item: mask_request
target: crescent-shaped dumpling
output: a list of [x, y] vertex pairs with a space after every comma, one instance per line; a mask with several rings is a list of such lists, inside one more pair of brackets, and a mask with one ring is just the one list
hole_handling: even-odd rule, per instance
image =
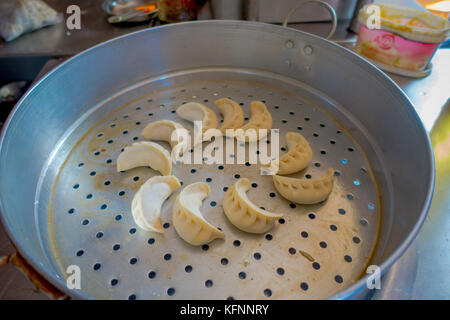
[[237, 102], [227, 98], [222, 98], [215, 101], [215, 105], [219, 110], [223, 117], [223, 122], [220, 129], [224, 135], [227, 129], [237, 129], [243, 126], [244, 120], [244, 114], [242, 109]]
[[273, 180], [276, 190], [286, 199], [301, 204], [313, 204], [321, 202], [327, 199], [331, 192], [333, 187], [334, 177], [334, 169], [330, 168], [326, 174], [319, 178], [315, 179], [299, 179], [283, 176], [273, 175]]
[[[239, 141], [243, 141], [250, 142], [255, 141], [255, 139], [249, 137], [245, 134], [247, 131], [252, 129], [256, 131], [256, 140], [264, 138], [272, 127], [272, 117], [266, 106], [263, 102], [259, 101], [252, 101], [250, 104], [250, 111], [251, 115], [249, 121], [245, 125], [240, 128], [242, 131], [236, 133], [236, 137]], [[266, 129], [264, 133], [260, 132], [259, 129]]]
[[310, 162], [312, 157], [312, 150], [307, 140], [300, 134], [296, 132], [287, 132], [285, 137], [288, 147], [288, 152], [281, 157], [277, 161], [276, 159], [274, 164], [278, 166], [278, 171], [275, 173], [281, 175], [286, 175], [294, 173], [302, 170], [306, 168]]
[[189, 131], [180, 124], [176, 122], [169, 120], [160, 120], [158, 121], [152, 122], [145, 127], [142, 132], [141, 135], [150, 140], [163, 141], [168, 142], [171, 146], [173, 152], [176, 152], [176, 157], [181, 157], [183, 153], [187, 150], [189, 144], [187, 139], [190, 139], [190, 135]]
[[206, 183], [198, 182], [186, 186], [180, 193], [176, 199], [173, 209], [173, 223], [176, 231], [181, 238], [192, 245], [196, 246], [208, 243], [218, 238], [225, 238], [225, 234], [207, 222], [203, 216], [200, 210], [203, 200], [210, 194], [210, 188]]
[[145, 127], [142, 132], [141, 135], [147, 139], [151, 140], [162, 141], [168, 142], [173, 149], [177, 144], [179, 140], [172, 140], [172, 134], [176, 129], [182, 130], [186, 130], [182, 125], [176, 122], [169, 120], [161, 120], [152, 122]]
[[151, 231], [161, 233], [165, 233], [160, 220], [161, 208], [164, 202], [176, 189], [180, 187], [180, 183], [176, 176], [154, 176], [146, 181], [139, 189], [132, 201], [132, 205], [131, 209], [134, 220], [138, 226], [147, 231]]
[[222, 204], [225, 214], [232, 224], [241, 230], [250, 233], [262, 233], [266, 232], [273, 227], [274, 222], [283, 216], [280, 214], [275, 214], [260, 208], [251, 202], [245, 193], [250, 189], [251, 185], [250, 181], [246, 178], [242, 178], [235, 183], [225, 194], [223, 198]]
[[209, 129], [216, 129], [218, 125], [218, 120], [215, 112], [206, 106], [202, 104], [194, 102], [189, 102], [178, 107], [177, 111], [176, 111], [179, 116], [184, 119], [192, 122], [197, 121], [202, 121], [202, 133]]
[[142, 141], [140, 142], [136, 142], [124, 149], [117, 159], [117, 171], [123, 171], [143, 166], [148, 166], [158, 171], [163, 175], [170, 175], [172, 166], [169, 152], [157, 143], [146, 141]]

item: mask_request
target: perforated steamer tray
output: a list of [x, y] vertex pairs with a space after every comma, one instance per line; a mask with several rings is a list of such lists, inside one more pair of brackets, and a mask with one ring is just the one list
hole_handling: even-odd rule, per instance
[[[364, 151], [352, 136], [364, 137], [364, 132], [357, 132], [358, 123], [345, 113], [345, 109], [320, 92], [301, 83], [278, 75], [252, 70], [216, 68], [183, 71], [142, 81], [107, 98], [94, 107], [70, 128], [53, 154], [47, 168], [42, 172], [35, 207], [41, 230], [50, 236], [41, 237], [49, 258], [60, 271], [59, 277], [65, 279], [68, 265], [78, 265], [81, 270], [81, 293], [92, 298], [137, 299], [298, 299], [323, 298], [332, 296], [355, 282], [364, 274], [376, 244], [381, 214], [378, 188], [370, 167], [377, 159], [368, 160]], [[279, 128], [281, 153], [286, 149], [284, 134], [289, 131], [300, 132], [309, 142], [313, 151], [312, 163], [302, 172], [292, 175], [296, 177], [320, 177], [330, 166], [336, 170], [334, 188], [328, 200], [318, 205], [295, 205], [284, 199], [276, 192], [271, 177], [259, 175], [259, 165], [173, 165], [172, 173], [183, 182], [183, 187], [191, 183], [202, 181], [210, 185], [211, 193], [203, 202], [202, 211], [206, 219], [226, 234], [226, 240], [216, 240], [206, 246], [194, 247], [184, 242], [176, 233], [172, 224], [172, 204], [181, 188], [169, 197], [162, 207], [162, 222], [165, 228], [164, 235], [145, 231], [134, 223], [130, 210], [132, 198], [142, 183], [159, 173], [149, 168], [138, 168], [122, 173], [116, 171], [116, 158], [124, 147], [143, 139], [140, 134], [145, 125], [153, 121], [164, 119], [176, 120], [192, 130], [192, 125], [178, 117], [174, 110], [184, 102], [194, 101], [203, 103], [216, 111], [213, 100], [226, 96], [240, 103], [247, 118], [251, 100], [264, 100], [273, 118], [273, 128]], [[247, 177], [254, 185], [247, 194], [253, 202], [267, 209], [284, 215], [267, 234], [258, 235], [243, 233], [228, 222], [221, 206], [224, 188], [231, 186], [239, 177]], [[371, 146], [366, 140], [362, 145]], [[169, 144], [160, 143], [169, 149]]]

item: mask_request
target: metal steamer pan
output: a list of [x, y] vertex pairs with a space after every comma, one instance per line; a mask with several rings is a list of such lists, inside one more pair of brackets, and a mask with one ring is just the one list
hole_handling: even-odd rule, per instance
[[[134, 33], [103, 43], [72, 58], [45, 76], [19, 102], [3, 128], [0, 153], [0, 193], [2, 222], [18, 250], [34, 268], [59, 289], [76, 298], [220, 299], [309, 298], [354, 298], [366, 293], [366, 266], [377, 265], [383, 274], [403, 254], [417, 234], [426, 216], [434, 186], [434, 161], [429, 139], [408, 98], [384, 73], [352, 52], [324, 39], [298, 31], [269, 24], [238, 21], [200, 21], [163, 26]], [[177, 106], [186, 101], [200, 101], [213, 108], [213, 100], [222, 97], [230, 97], [241, 103], [248, 118], [250, 100], [264, 100], [274, 119], [274, 128], [279, 128], [282, 146], [285, 132], [300, 130], [313, 147], [313, 164], [297, 177], [321, 175], [329, 166], [337, 169], [334, 192], [325, 203], [312, 206], [293, 206], [279, 196], [268, 196], [274, 189], [270, 178], [258, 175], [256, 166], [231, 166], [221, 170], [215, 166], [197, 165], [195, 175], [188, 167], [174, 166], [173, 172], [186, 184], [210, 178], [212, 190], [202, 209], [207, 219], [224, 230], [228, 237], [203, 248], [194, 248], [182, 242], [171, 225], [172, 195], [164, 206], [162, 220], [168, 227], [164, 235], [155, 235], [136, 228], [130, 213], [130, 203], [138, 185], [157, 173], [146, 167], [122, 174], [115, 172], [115, 160], [121, 148], [141, 138], [139, 134], [145, 124], [156, 119], [173, 119], [189, 126], [174, 113]], [[224, 217], [221, 207], [222, 188], [235, 182], [236, 172], [258, 183], [258, 187], [249, 191], [250, 200], [286, 216], [267, 235], [248, 235], [234, 228]], [[81, 290], [69, 290], [66, 286], [66, 267], [72, 263], [81, 267]]]

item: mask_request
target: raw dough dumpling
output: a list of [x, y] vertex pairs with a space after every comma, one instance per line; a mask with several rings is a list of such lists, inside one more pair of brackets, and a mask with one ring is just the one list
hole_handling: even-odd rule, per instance
[[250, 181], [246, 178], [242, 178], [235, 183], [225, 194], [223, 198], [222, 204], [225, 214], [232, 224], [241, 230], [250, 233], [262, 233], [266, 232], [273, 227], [274, 222], [283, 216], [280, 214], [272, 213], [260, 208], [251, 202], [245, 193], [250, 189], [251, 185]]
[[202, 121], [202, 133], [209, 129], [216, 129], [218, 125], [218, 120], [215, 112], [206, 106], [202, 104], [194, 102], [189, 102], [178, 107], [177, 113], [180, 117], [184, 119], [192, 122], [197, 121]]
[[196, 246], [208, 243], [218, 238], [225, 239], [225, 234], [207, 222], [203, 216], [200, 210], [203, 200], [210, 194], [210, 188], [206, 183], [198, 182], [187, 186], [181, 191], [176, 200], [173, 209], [173, 223], [176, 231], [181, 238], [192, 245]]
[[[186, 129], [180, 124], [176, 122], [169, 120], [160, 120], [151, 123], [146, 126], [142, 131], [141, 135], [150, 140], [163, 141], [168, 142], [171, 146], [172, 150], [179, 159], [187, 149], [189, 144], [190, 135], [187, 129]], [[175, 130], [180, 134], [172, 136]]]
[[146, 181], [139, 189], [132, 201], [132, 213], [134, 220], [138, 226], [147, 231], [151, 231], [161, 233], [165, 233], [160, 220], [161, 208], [164, 202], [176, 189], [180, 187], [180, 183], [176, 176], [154, 176]]
[[157, 143], [145, 141], [136, 142], [124, 149], [117, 159], [117, 171], [123, 171], [143, 166], [148, 166], [158, 171], [163, 175], [170, 175], [172, 166], [169, 152]]
[[310, 146], [306, 139], [300, 134], [296, 132], [289, 132], [285, 135], [288, 148], [288, 152], [282, 156], [272, 164], [273, 168], [277, 168], [278, 165], [278, 171], [273, 173], [281, 175], [286, 175], [294, 173], [302, 170], [306, 168], [311, 160], [312, 156], [312, 151]]
[[[261, 139], [267, 136], [268, 131], [272, 128], [272, 119], [271, 115], [266, 106], [263, 102], [259, 101], [252, 101], [250, 104], [250, 111], [251, 115], [249, 121], [245, 125], [240, 128], [242, 131], [236, 133], [236, 138], [240, 141], [253, 142]], [[251, 139], [247, 136], [245, 136], [245, 132], [250, 129], [255, 129], [257, 134], [256, 139]], [[266, 133], [260, 135], [259, 129], [266, 129]]]
[[162, 141], [168, 142], [173, 149], [177, 144], [179, 140], [173, 140], [171, 139], [173, 131], [178, 130], [176, 129], [182, 130], [186, 130], [182, 125], [176, 122], [169, 120], [161, 120], [152, 122], [145, 127], [142, 132], [141, 135], [147, 139], [151, 140]]
[[299, 179], [283, 176], [273, 175], [273, 180], [276, 190], [286, 199], [301, 204], [313, 204], [321, 202], [327, 199], [331, 192], [333, 187], [334, 177], [334, 169], [330, 168], [326, 174], [319, 178], [315, 179]]
[[220, 128], [221, 131], [224, 135], [226, 133], [226, 129], [237, 129], [243, 126], [244, 120], [244, 114], [242, 109], [237, 102], [227, 98], [222, 98], [215, 101], [216, 108], [218, 108], [224, 119], [222, 124]]

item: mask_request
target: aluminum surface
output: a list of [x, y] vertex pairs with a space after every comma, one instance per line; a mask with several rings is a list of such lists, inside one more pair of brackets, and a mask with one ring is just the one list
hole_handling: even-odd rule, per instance
[[[379, 215], [378, 192], [363, 151], [338, 123], [315, 108], [313, 103], [326, 104], [300, 86], [291, 85], [278, 76], [254, 74], [250, 70], [222, 71], [213, 69], [165, 76], [122, 93], [103, 104], [90, 116], [67, 138], [55, 157], [41, 186], [44, 191], [39, 197], [38, 216], [50, 214], [50, 242], [44, 246], [53, 250], [49, 254], [64, 271], [70, 265], [80, 265], [82, 272], [83, 291], [95, 298], [126, 298], [133, 294], [142, 299], [170, 298], [166, 292], [170, 288], [177, 290], [172, 298], [185, 299], [265, 298], [265, 289], [270, 289], [272, 298], [326, 298], [358, 280], [366, 265], [376, 243]], [[136, 226], [130, 213], [131, 201], [140, 185], [158, 172], [147, 168], [140, 168], [121, 173], [116, 172], [116, 159], [122, 148], [142, 139], [140, 132], [148, 122], [167, 118], [190, 126], [173, 112], [184, 102], [199, 101], [213, 108], [213, 101], [220, 97], [229, 97], [241, 103], [247, 118], [251, 99], [265, 100], [273, 117], [273, 127], [280, 130], [280, 148], [286, 148], [284, 134], [289, 131], [301, 132], [310, 142], [314, 152], [311, 166], [296, 176], [317, 178], [333, 166], [337, 173], [334, 191], [326, 203], [315, 205], [294, 205], [277, 195], [270, 176], [260, 176], [258, 164], [174, 165], [172, 172], [186, 185], [200, 181], [209, 182], [211, 193], [202, 207], [205, 217], [228, 235], [225, 241], [215, 241], [207, 247], [192, 247], [179, 238], [171, 225], [172, 207], [177, 192], [163, 205], [162, 222], [167, 227], [165, 235], [142, 231]], [[268, 210], [285, 214], [274, 229], [264, 235], [252, 235], [241, 232], [231, 225], [223, 214], [221, 203], [225, 188], [237, 181], [237, 175], [248, 178], [257, 185], [248, 193], [251, 199]], [[160, 89], [168, 82], [177, 82], [176, 86]], [[206, 280], [214, 282], [212, 287], [205, 287]], [[263, 141], [265, 147], [274, 142], [269, 139]], [[339, 106], [324, 105], [325, 111]], [[149, 92], [140, 98], [135, 95], [143, 92]], [[128, 102], [118, 107], [119, 100]], [[115, 286], [110, 283], [115, 279], [119, 282]], [[164, 260], [167, 254], [171, 255], [171, 260]], [[234, 157], [224, 151], [224, 157]]]
[[[40, 209], [51, 202], [41, 201], [51, 194], [50, 184], [45, 182], [52, 176], [57, 177], [58, 166], [75, 146], [75, 136], [88, 130], [100, 120], [105, 101], [115, 101], [109, 107], [114, 108], [131, 101], [125, 92], [133, 92], [133, 98], [148, 92], [139, 92], [139, 82], [155, 75], [161, 75], [160, 85], [170, 88], [176, 85], [179, 78], [167, 75], [178, 70], [203, 70], [216, 66], [231, 68], [238, 73], [259, 75], [252, 81], [260, 83], [263, 78], [276, 79], [281, 84], [270, 86], [283, 89], [299, 82], [312, 86], [300, 93], [323, 98], [319, 104], [332, 118], [341, 123], [361, 148], [367, 155], [380, 188], [383, 215], [378, 245], [375, 250], [373, 262], [380, 265], [383, 272], [401, 255], [417, 233], [425, 217], [434, 184], [434, 166], [429, 141], [418, 118], [404, 94], [381, 72], [354, 54], [322, 39], [296, 31], [257, 23], [219, 22], [186, 23], [154, 29], [119, 38], [89, 50], [65, 63], [44, 79], [24, 97], [9, 120], [2, 138], [0, 158], [0, 195], [5, 227], [21, 252], [34, 266], [60, 288], [67, 292], [59, 270], [52, 259], [46, 211]], [[348, 297], [364, 287], [363, 279], [331, 297]], [[155, 51], [152, 45], [155, 41], [165, 43]], [[86, 297], [85, 292], [72, 292], [73, 296]], [[141, 50], [128, 50], [134, 44], [139, 45]], [[196, 41], [194, 46], [189, 35], [195, 35]], [[112, 95], [127, 87], [124, 94]], [[416, 185], [424, 186], [418, 194]], [[152, 51], [154, 59], [149, 59], [148, 52]], [[35, 199], [36, 209], [34, 216], [29, 214], [34, 210]], [[415, 150], [424, 150], [419, 155]]]

